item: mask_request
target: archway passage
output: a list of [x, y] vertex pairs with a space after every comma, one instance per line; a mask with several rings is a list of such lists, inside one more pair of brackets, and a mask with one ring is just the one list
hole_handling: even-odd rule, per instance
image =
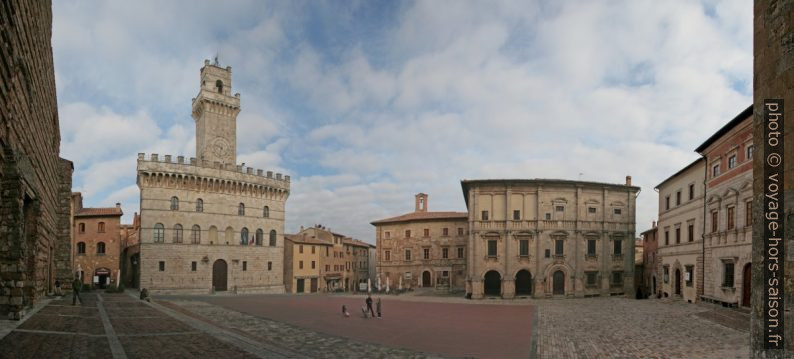
[[675, 294], [677, 295], [681, 295], [681, 273], [680, 269], [676, 269], [675, 274], [675, 279], [674, 277], [675, 283]]
[[430, 287], [432, 286], [431, 279], [431, 275], [429, 271], [424, 271], [422, 274], [422, 286], [425, 287]]
[[214, 262], [213, 266], [212, 279], [212, 284], [216, 292], [217, 291], [227, 291], [227, 262], [221, 259], [219, 259]]
[[485, 295], [501, 295], [501, 275], [497, 271], [489, 271], [485, 274], [485, 278], [484, 287]]
[[553, 295], [565, 295], [565, 274], [560, 270], [553, 273]]
[[530, 272], [526, 270], [521, 270], [516, 274], [515, 283], [515, 290], [517, 295], [532, 295], [532, 278]]
[[750, 307], [751, 303], [751, 280], [752, 276], [751, 271], [751, 264], [747, 263], [744, 267], [743, 273], [743, 277], [742, 281], [743, 285], [742, 293], [743, 291], [742, 300], [742, 306], [746, 307]]

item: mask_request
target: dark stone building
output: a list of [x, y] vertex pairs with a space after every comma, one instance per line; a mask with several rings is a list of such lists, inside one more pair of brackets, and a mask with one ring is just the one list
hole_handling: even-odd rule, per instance
[[72, 163], [59, 157], [60, 139], [52, 47], [51, 49], [52, 13], [50, 1], [29, 1], [9, 0], [2, 2], [0, 9], [0, 285], [0, 314], [16, 320], [24, 316], [26, 309], [51, 290], [58, 279], [67, 286], [72, 276], [70, 252], [70, 203]]
[[794, 358], [794, 286], [794, 0], [755, 0], [754, 5], [754, 112], [753, 131], [754, 142], [759, 144], [759, 150], [763, 150], [765, 121], [764, 116], [764, 99], [784, 99], [784, 126], [782, 130], [783, 156], [783, 191], [784, 203], [783, 212], [785, 248], [784, 267], [784, 350], [764, 349], [765, 336], [764, 315], [764, 295], [765, 291], [764, 272], [765, 251], [763, 199], [764, 191], [764, 166], [767, 154], [755, 157], [753, 169], [754, 174], [753, 235], [753, 252], [752, 285], [754, 294], [752, 298], [751, 343], [751, 353], [753, 358]]

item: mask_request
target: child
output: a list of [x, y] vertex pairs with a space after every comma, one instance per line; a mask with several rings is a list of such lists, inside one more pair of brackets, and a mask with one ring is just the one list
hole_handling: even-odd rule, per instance
[[345, 305], [343, 305], [342, 308], [342, 313], [344, 317], [349, 317], [350, 315]]

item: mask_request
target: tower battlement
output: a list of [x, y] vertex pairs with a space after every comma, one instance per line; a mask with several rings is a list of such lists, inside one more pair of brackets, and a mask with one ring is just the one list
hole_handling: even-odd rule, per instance
[[218, 161], [207, 161], [192, 157], [165, 155], [161, 155], [156, 153], [152, 153], [147, 157], [145, 153], [138, 153], [138, 171], [145, 170], [159, 170], [182, 173], [199, 174], [200, 170], [218, 170], [230, 172], [237, 174], [236, 179], [251, 183], [275, 185], [280, 188], [288, 190], [291, 179], [289, 175], [285, 175], [271, 171], [238, 165], [225, 164]]

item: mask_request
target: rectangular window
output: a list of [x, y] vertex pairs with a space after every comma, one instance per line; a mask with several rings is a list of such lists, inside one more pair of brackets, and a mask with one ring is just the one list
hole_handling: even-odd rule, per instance
[[588, 239], [587, 242], [587, 255], [590, 256], [596, 256], [596, 240], [594, 239]]
[[447, 277], [449, 276], [449, 272], [447, 271], [442, 271], [442, 277], [446, 278]]
[[497, 241], [495, 240], [488, 240], [487, 243], [487, 252], [489, 257], [496, 257], [497, 255]]
[[751, 160], [752, 160], [754, 152], [754, 145], [748, 145], [746, 149], [746, 159]]
[[447, 236], [449, 235], [448, 230], [448, 228], [443, 228], [442, 230], [442, 234], [443, 236]]
[[330, 271], [330, 265], [326, 265], [325, 267], [325, 271], [328, 272]]
[[196, 261], [192, 261], [191, 264], [191, 271], [193, 271], [193, 272], [197, 271], [197, 263]]
[[680, 244], [681, 240], [681, 231], [680, 227], [676, 228], [675, 229], [675, 234], [676, 244]]
[[665, 198], [665, 210], [669, 210], [670, 206], [670, 198], [671, 197], [667, 196]]
[[720, 174], [719, 169], [719, 165], [718, 163], [714, 165], [713, 164], [712, 171], [712, 178], [716, 177]]
[[555, 206], [555, 211], [558, 212], [564, 212], [564, 206]]
[[545, 219], [547, 220], [551, 220], [551, 213], [546, 213], [545, 215]]
[[481, 220], [486, 221], [488, 220], [488, 211], [485, 211], [485, 210], [481, 212]]
[[753, 202], [750, 201], [746, 202], [746, 218], [745, 225], [747, 226], [751, 226], [753, 221], [752, 220], [752, 203]]
[[409, 230], [405, 230], [405, 238], [410, 238], [411, 236], [411, 231]]
[[594, 271], [587, 271], [589, 272], [585, 272], [586, 278], [586, 285], [589, 287], [596, 287], [597, 285], [597, 276], [598, 272]]
[[458, 228], [458, 236], [462, 236], [464, 235], [464, 231], [463, 228]]
[[621, 286], [623, 283], [623, 272], [621, 271], [614, 271], [616, 272], [612, 272], [612, 285], [615, 286]]
[[564, 240], [560, 239], [556, 239], [558, 240], [555, 240], [555, 255], [558, 256], [562, 256], [564, 253]]
[[247, 271], [247, 261], [243, 261], [242, 264], [242, 269], [243, 271]]
[[681, 204], [681, 192], [679, 191], [677, 192], [676, 193], [676, 204], [677, 206]]
[[594, 214], [595, 212], [596, 214], [596, 208], [594, 207], [588, 207], [588, 213]]
[[736, 155], [731, 155], [728, 159], [728, 168], [731, 169], [735, 167], [736, 165]]
[[329, 252], [330, 247], [326, 247], [326, 252], [325, 256], [328, 257], [330, 252], [330, 250]]
[[444, 259], [448, 259], [449, 257], [449, 248], [445, 247], [443, 247], [442, 250], [442, 258]]
[[303, 245], [301, 245], [303, 244], [299, 245], [299, 253], [301, 253], [302, 255], [303, 251]]
[[391, 251], [387, 250], [384, 252], [384, 256], [386, 261], [390, 261], [390, 252]]
[[688, 240], [689, 242], [693, 242], [694, 238], [694, 224], [689, 224], [688, 227]]
[[457, 258], [461, 259], [464, 258], [464, 248], [462, 247], [458, 247], [457, 250]]
[[267, 264], [268, 271], [271, 271], [272, 269], [272, 262], [269, 261]]
[[527, 240], [520, 240], [519, 243], [520, 246], [519, 251], [519, 255], [522, 257], [528, 257], [529, 255], [529, 241]]
[[78, 228], [79, 226], [79, 233], [85, 233], [85, 223], [79, 223]]
[[299, 261], [299, 269], [303, 269], [303, 261]]
[[734, 286], [734, 263], [732, 262], [724, 262], [723, 264], [724, 266], [723, 287], [729, 288], [733, 288]]
[[311, 253], [314, 254], [315, 254], [315, 247], [313, 244], [311, 247]]
[[695, 187], [694, 184], [690, 184], [689, 187], [689, 200], [695, 199], [694, 198], [694, 191]]
[[426, 260], [430, 259], [430, 249], [428, 248], [424, 248], [423, 251], [423, 258]]
[[165, 261], [159, 261], [159, 271], [165, 271]]
[[406, 261], [411, 260], [411, 251], [409, 250], [405, 250], [405, 259]]
[[711, 214], [711, 229], [712, 233], [713, 233], [717, 232], [718, 228], [718, 211], [713, 211]]
[[669, 231], [665, 230], [664, 234], [665, 240], [665, 245], [669, 245]]
[[550, 249], [545, 249], [545, 258], [550, 258], [550, 253], [551, 253]]
[[687, 287], [692, 287], [693, 285], [694, 271], [694, 266], [690, 265], [686, 265], [685, 268], [685, 283]]
[[614, 239], [616, 240], [613, 240], [613, 244], [614, 248], [613, 247], [613, 252], [615, 256], [621, 256], [622, 254], [622, 240], [618, 239]]
[[727, 229], [734, 229], [735, 225], [734, 216], [734, 208], [736, 207], [731, 207], [727, 208]]
[[428, 237], [430, 236], [430, 232], [429, 229], [424, 229], [424, 237]]
[[613, 211], [614, 214], [617, 215], [621, 215], [622, 213], [622, 209], [618, 208], [615, 208]]
[[387, 231], [385, 233], [385, 238], [388, 239], [390, 238], [390, 233], [391, 232]]
[[663, 279], [664, 283], [668, 283], [669, 281], [669, 266], [665, 265], [663, 268]]
[[521, 219], [520, 210], [514, 210], [513, 213], [513, 220], [519, 220]]
[[311, 261], [311, 268], [314, 269], [316, 268], [316, 263], [315, 261]]

